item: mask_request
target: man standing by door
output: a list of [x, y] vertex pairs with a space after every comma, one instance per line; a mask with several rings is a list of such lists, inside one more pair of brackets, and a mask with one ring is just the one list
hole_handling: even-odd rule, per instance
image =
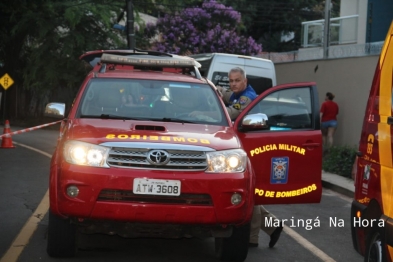
[[[222, 98], [226, 106], [228, 112], [232, 120], [235, 120], [237, 116], [241, 113], [243, 109], [249, 105], [257, 96], [253, 88], [247, 84], [246, 72], [242, 68], [236, 67], [228, 71], [230, 89], [223, 91], [221, 87], [217, 87], [222, 94]], [[251, 229], [250, 234], [249, 247], [258, 247], [259, 231], [261, 229], [270, 236], [269, 248], [272, 248], [277, 242], [283, 229], [282, 225], [278, 227], [267, 227], [265, 223], [266, 218], [275, 220], [277, 218], [262, 206], [255, 206], [251, 223]]]

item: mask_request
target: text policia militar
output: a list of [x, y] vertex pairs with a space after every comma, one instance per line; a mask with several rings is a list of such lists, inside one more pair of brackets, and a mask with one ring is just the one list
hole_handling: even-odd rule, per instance
[[[281, 219], [270, 217], [265, 217], [265, 227], [278, 227], [282, 225], [292, 228], [303, 228], [307, 230], [311, 230], [316, 227], [321, 227], [321, 222], [318, 216], [314, 219], [293, 218], [295, 217], [288, 219]], [[364, 219], [360, 217], [353, 217], [353, 223], [354, 227], [385, 227], [385, 220], [381, 219]], [[335, 217], [329, 217], [329, 227], [344, 227], [345, 223], [344, 219], [339, 218]]]
[[291, 151], [305, 156], [306, 152], [305, 148], [300, 147], [295, 145], [283, 144], [277, 144], [279, 145], [273, 144], [269, 144], [267, 145], [261, 146], [254, 149], [250, 151], [250, 153], [251, 157], [252, 157], [259, 154], [270, 151], [279, 150]]

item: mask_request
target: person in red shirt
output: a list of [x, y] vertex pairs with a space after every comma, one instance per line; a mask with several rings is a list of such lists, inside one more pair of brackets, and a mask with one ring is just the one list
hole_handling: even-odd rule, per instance
[[322, 103], [320, 111], [321, 123], [321, 129], [323, 137], [323, 141], [324, 149], [327, 150], [332, 147], [333, 143], [333, 137], [335, 132], [337, 128], [337, 116], [339, 112], [339, 108], [337, 104], [333, 100], [335, 96], [330, 92], [326, 92], [325, 102]]

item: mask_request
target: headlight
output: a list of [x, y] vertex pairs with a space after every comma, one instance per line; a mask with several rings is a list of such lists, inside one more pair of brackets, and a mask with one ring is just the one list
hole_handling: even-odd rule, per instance
[[242, 172], [245, 170], [247, 162], [247, 154], [243, 150], [239, 149], [230, 150], [213, 152], [206, 152], [207, 158], [208, 167], [206, 172], [214, 172], [218, 173], [223, 172]]
[[78, 141], [71, 140], [66, 142], [65, 141], [64, 150], [64, 157], [67, 162], [72, 164], [89, 166], [102, 167], [107, 167], [106, 160], [110, 149], [106, 147], [101, 146], [87, 143]]

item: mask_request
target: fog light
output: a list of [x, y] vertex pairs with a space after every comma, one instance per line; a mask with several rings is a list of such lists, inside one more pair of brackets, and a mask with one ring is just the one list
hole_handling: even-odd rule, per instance
[[236, 193], [234, 193], [231, 198], [231, 202], [233, 205], [237, 205], [241, 203], [242, 201], [242, 196], [240, 194]]
[[77, 197], [79, 193], [79, 189], [75, 186], [69, 186], [67, 189], [67, 194], [68, 196], [73, 198]]

